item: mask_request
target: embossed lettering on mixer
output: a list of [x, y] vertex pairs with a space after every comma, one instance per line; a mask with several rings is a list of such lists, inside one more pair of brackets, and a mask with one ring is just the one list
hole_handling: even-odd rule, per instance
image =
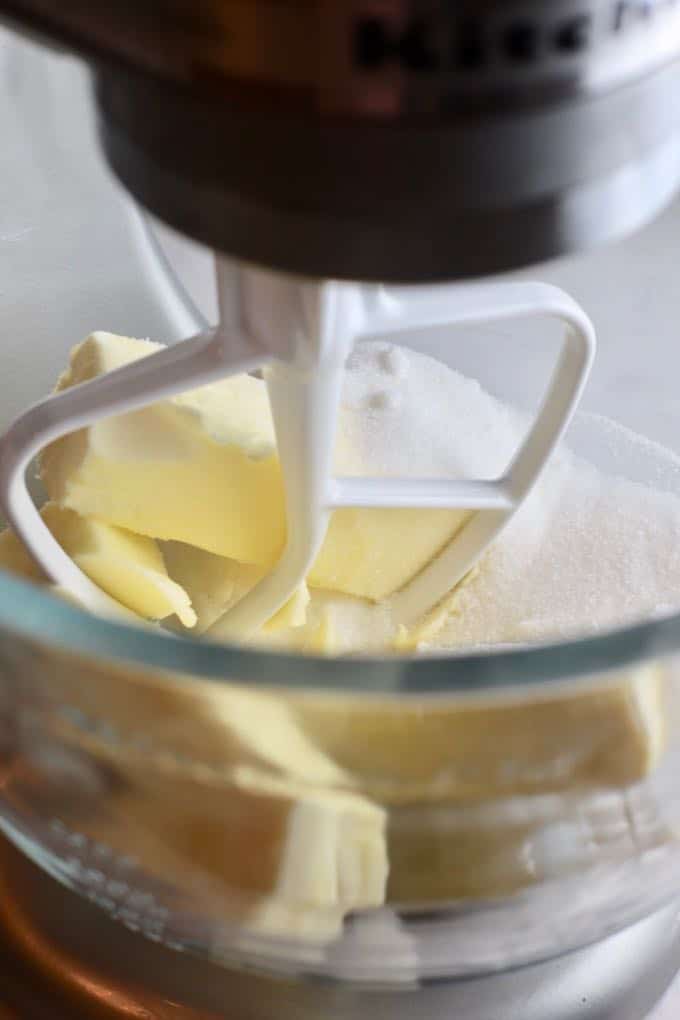
[[561, 19], [543, 19], [540, 9], [532, 19], [531, 11], [518, 20], [498, 19], [497, 28], [490, 30], [488, 12], [479, 20], [467, 14], [462, 17], [454, 4], [446, 13], [428, 18], [416, 17], [407, 20], [367, 15], [356, 20], [353, 33], [353, 54], [355, 66], [367, 72], [376, 71], [390, 65], [397, 65], [404, 71], [425, 76], [439, 71], [474, 70], [501, 63], [505, 65], [528, 63], [551, 56], [567, 56], [588, 50], [595, 38], [624, 34], [638, 26], [644, 26], [652, 17], [665, 14], [678, 0], [615, 0], [608, 7], [604, 5], [596, 12], [573, 13]]

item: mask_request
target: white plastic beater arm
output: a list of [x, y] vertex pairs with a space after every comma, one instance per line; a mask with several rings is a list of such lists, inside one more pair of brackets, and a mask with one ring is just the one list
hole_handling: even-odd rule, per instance
[[359, 333], [364, 337], [446, 326], [545, 317], [558, 318], [566, 327], [563, 347], [546, 394], [533, 425], [504, 476], [496, 480], [465, 479], [459, 480], [428, 479], [332, 478], [329, 483], [329, 507], [397, 507], [454, 508], [485, 511], [473, 514], [445, 549], [390, 601], [397, 622], [410, 624], [439, 602], [467, 574], [484, 550], [508, 522], [538, 478], [568, 424], [585, 384], [595, 350], [595, 335], [591, 322], [579, 306], [563, 291], [547, 284], [518, 282], [427, 287], [364, 288]]
[[505, 481], [461, 481], [455, 480], [455, 491], [452, 480], [422, 478], [340, 477], [331, 480], [328, 505], [334, 509], [344, 507], [379, 507], [406, 508], [411, 507], [450, 508], [455, 500], [455, 507], [471, 509], [513, 509], [515, 502]]
[[503, 478], [496, 480], [476, 480], [352, 478], [334, 478], [331, 482], [328, 505], [334, 508], [352, 506], [447, 507], [510, 510], [517, 506], [533, 483], [566, 428], [585, 384], [595, 350], [595, 337], [592, 325], [582, 309], [565, 293], [558, 288], [540, 283], [511, 283], [449, 287], [380, 288], [366, 299], [362, 335], [393, 333], [404, 330], [467, 323], [484, 323], [541, 317], [555, 317], [567, 326], [563, 349], [534, 424]]
[[566, 292], [552, 285], [534, 281], [482, 283], [422, 286], [367, 287], [364, 302], [364, 333], [372, 335], [389, 334], [444, 326], [489, 323], [509, 319], [541, 317], [547, 315], [574, 317], [582, 324], [588, 321], [582, 309]]
[[331, 284], [314, 285], [292, 282], [288, 285], [290, 333], [295, 334], [295, 316], [299, 316], [299, 337], [304, 347], [297, 357], [287, 362], [278, 360], [267, 369], [266, 378], [284, 484], [287, 531], [286, 545], [274, 568], [207, 631], [210, 636], [233, 640], [252, 634], [288, 601], [310, 570], [325, 536], [329, 517], [327, 501], [345, 361], [351, 347], [351, 309], [344, 290]]
[[[310, 350], [311, 363], [293, 358], [288, 364], [277, 363], [268, 371], [268, 385], [286, 491], [287, 545], [275, 568], [209, 630], [211, 635], [231, 639], [253, 633], [291, 594], [309, 570], [324, 538], [329, 510], [344, 506], [371, 507], [446, 507], [477, 510], [447, 547], [392, 600], [398, 622], [411, 623], [441, 600], [467, 572], [521, 503], [566, 427], [586, 379], [594, 348], [594, 334], [588, 318], [566, 294], [554, 287], [522, 283], [424, 288], [363, 288], [349, 284], [316, 285], [278, 278], [257, 280], [255, 293], [265, 293], [262, 287], [274, 288], [263, 308], [277, 308], [276, 319], [287, 322], [286, 334], [318, 338]], [[537, 420], [505, 476], [497, 480], [334, 478], [330, 469], [344, 355], [357, 337], [454, 324], [536, 317], [555, 316], [568, 326], [564, 348]], [[306, 306], [317, 309], [308, 322], [302, 309]]]

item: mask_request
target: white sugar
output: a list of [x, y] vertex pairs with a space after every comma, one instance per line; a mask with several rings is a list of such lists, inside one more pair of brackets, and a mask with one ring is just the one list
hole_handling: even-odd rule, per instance
[[456, 612], [436, 639], [438, 645], [485, 645], [491, 643], [527, 642], [607, 629], [664, 612], [680, 604], [680, 498], [623, 479], [604, 476], [585, 462], [562, 453], [525, 505], [484, 558], [478, 576], [459, 595]]
[[349, 359], [343, 398], [342, 429], [344, 444], [342, 466], [345, 471], [386, 476], [395, 475], [462, 478], [474, 476], [489, 478], [501, 473], [508, 464], [523, 429], [521, 417], [482, 390], [478, 382], [463, 376], [430, 357], [383, 343], [371, 343], [358, 346]]
[[[604, 473], [564, 449], [552, 461], [539, 485], [481, 562], [479, 573], [459, 594], [457, 608], [435, 640], [438, 648], [535, 641], [610, 628], [680, 607], [680, 498], [672, 493]], [[344, 400], [343, 430], [355, 459], [354, 468], [379, 474], [493, 477], [504, 470], [526, 427], [525, 419], [484, 392], [477, 383], [420, 354], [373, 343], [355, 351], [350, 362]], [[677, 473], [678, 459], [672, 453], [655, 448], [610, 421], [592, 418], [588, 427], [613, 450], [626, 447], [642, 462], [654, 452], [656, 464], [666, 464]], [[624, 457], [619, 465], [614, 457], [617, 473], [625, 470]]]

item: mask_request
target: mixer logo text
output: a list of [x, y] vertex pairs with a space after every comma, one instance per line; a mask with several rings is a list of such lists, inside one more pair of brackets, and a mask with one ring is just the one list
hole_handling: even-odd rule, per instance
[[405, 71], [423, 74], [445, 71], [462, 71], [502, 65], [526, 65], [547, 57], [576, 55], [590, 48], [597, 37], [622, 34], [643, 23], [662, 11], [678, 7], [680, 0], [615, 0], [602, 21], [595, 21], [593, 14], [586, 9], [558, 20], [547, 21], [528, 16], [497, 24], [472, 17], [463, 19], [417, 16], [402, 23], [374, 14], [358, 17], [352, 28], [352, 63], [363, 71], [374, 71], [393, 66]]

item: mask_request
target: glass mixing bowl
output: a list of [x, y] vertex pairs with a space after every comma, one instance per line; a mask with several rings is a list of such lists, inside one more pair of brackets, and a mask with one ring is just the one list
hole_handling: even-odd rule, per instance
[[[326, 660], [233, 649], [168, 638], [91, 618], [18, 581], [3, 577], [0, 595], [2, 762], [1, 823], [5, 832], [40, 865], [135, 930], [162, 942], [223, 960], [372, 981], [412, 981], [417, 977], [468, 974], [543, 958], [599, 938], [664, 905], [678, 890], [680, 869], [676, 694], [679, 674], [671, 651], [678, 639], [675, 619], [581, 642], [525, 651], [424, 660]], [[663, 726], [656, 726], [656, 698], [662, 702]]]
[[[680, 895], [678, 749], [680, 745], [680, 615], [552, 646], [425, 658], [318, 658], [216, 646], [94, 619], [26, 583], [0, 576], [0, 825], [9, 838], [44, 869], [135, 931], [174, 948], [273, 971], [388, 984], [486, 972], [556, 955], [630, 925]], [[97, 328], [173, 341], [196, 330], [202, 316], [176, 281], [146, 223], [108, 179], [96, 155], [80, 69], [64, 58], [39, 56], [28, 43], [0, 50], [0, 118], [10, 139], [0, 164], [1, 192], [18, 198], [1, 212], [2, 424], [50, 388], [73, 342]], [[607, 414], [672, 449], [678, 445], [676, 330], [680, 302], [671, 252], [680, 228], [679, 205], [638, 237], [603, 252], [543, 267], [530, 273], [569, 289], [595, 318], [600, 340], [597, 366], [570, 443], [603, 466], [680, 492], [674, 457], [632, 439], [612, 450], [596, 414]], [[527, 329], [512, 345], [500, 327], [456, 352], [456, 364], [507, 400], [530, 406], [544, 378], [555, 339]], [[433, 335], [426, 341], [440, 357], [452, 350], [449, 338]]]

